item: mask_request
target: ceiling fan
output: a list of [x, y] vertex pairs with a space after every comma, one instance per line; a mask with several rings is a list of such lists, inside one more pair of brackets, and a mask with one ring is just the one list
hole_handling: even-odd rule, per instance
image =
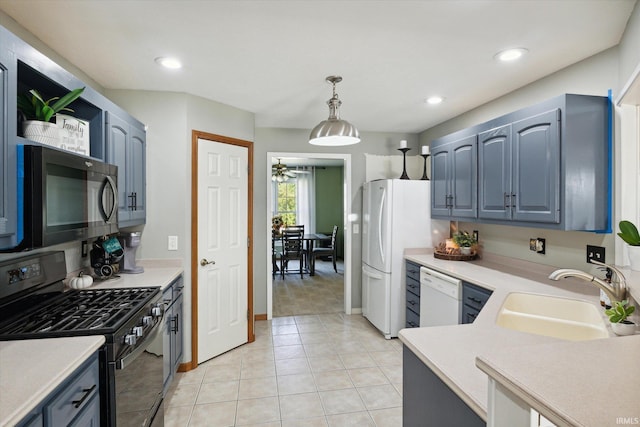
[[286, 181], [291, 178], [296, 178], [296, 174], [305, 173], [309, 173], [308, 171], [292, 170], [288, 169], [286, 165], [281, 163], [281, 159], [278, 159], [278, 163], [272, 166], [272, 181], [276, 181], [281, 182]]

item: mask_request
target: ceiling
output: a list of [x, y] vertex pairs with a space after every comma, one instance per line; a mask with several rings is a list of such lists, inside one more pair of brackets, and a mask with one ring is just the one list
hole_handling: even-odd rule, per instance
[[[256, 127], [312, 128], [328, 116], [327, 100], [331, 97], [331, 88], [324, 77], [336, 74], [344, 78], [336, 88], [342, 102], [341, 116], [363, 131], [420, 132], [619, 43], [636, 0], [424, 0], [420, 1], [298, 0], [166, 0], [162, 1], [140, 0], [0, 0], [0, 9], [107, 89], [159, 90], [190, 93], [255, 113]], [[523, 46], [530, 51], [519, 63], [504, 64], [492, 59], [499, 50]], [[161, 56], [177, 56], [185, 66], [176, 72], [160, 68], [153, 60]], [[446, 98], [439, 106], [426, 105], [424, 100], [435, 93]]]

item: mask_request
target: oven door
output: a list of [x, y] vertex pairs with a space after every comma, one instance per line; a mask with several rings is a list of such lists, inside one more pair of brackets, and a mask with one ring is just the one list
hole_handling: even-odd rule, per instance
[[163, 357], [152, 353], [150, 348], [158, 335], [162, 330], [163, 321], [161, 317], [145, 337], [142, 345], [138, 346], [130, 353], [112, 363], [110, 367], [114, 375], [115, 381], [115, 418], [117, 427], [145, 427], [149, 426], [158, 427], [164, 425], [163, 391]]

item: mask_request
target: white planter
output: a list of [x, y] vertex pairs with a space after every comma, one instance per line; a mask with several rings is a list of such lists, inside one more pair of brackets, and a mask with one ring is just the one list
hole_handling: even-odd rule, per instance
[[637, 327], [635, 323], [611, 323], [612, 330], [613, 330], [615, 334], [620, 336], [631, 335], [635, 334]]
[[627, 245], [628, 255], [630, 265], [631, 269], [636, 271], [640, 271], [640, 246], [633, 246]]
[[23, 122], [23, 135], [26, 139], [48, 145], [57, 146], [59, 142], [59, 129], [56, 123], [46, 122], [32, 120]]
[[459, 248], [462, 255], [470, 255], [471, 253], [471, 247], [461, 247]]

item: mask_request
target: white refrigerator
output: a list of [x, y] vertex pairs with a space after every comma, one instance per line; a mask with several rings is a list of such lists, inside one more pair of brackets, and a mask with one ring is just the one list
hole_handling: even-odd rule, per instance
[[362, 313], [387, 339], [397, 337], [399, 330], [404, 327], [406, 299], [405, 294], [405, 268], [403, 256], [404, 250], [408, 248], [424, 248], [432, 246], [431, 235], [430, 204], [430, 180], [410, 180], [387, 179], [368, 182], [363, 185], [362, 250]]

